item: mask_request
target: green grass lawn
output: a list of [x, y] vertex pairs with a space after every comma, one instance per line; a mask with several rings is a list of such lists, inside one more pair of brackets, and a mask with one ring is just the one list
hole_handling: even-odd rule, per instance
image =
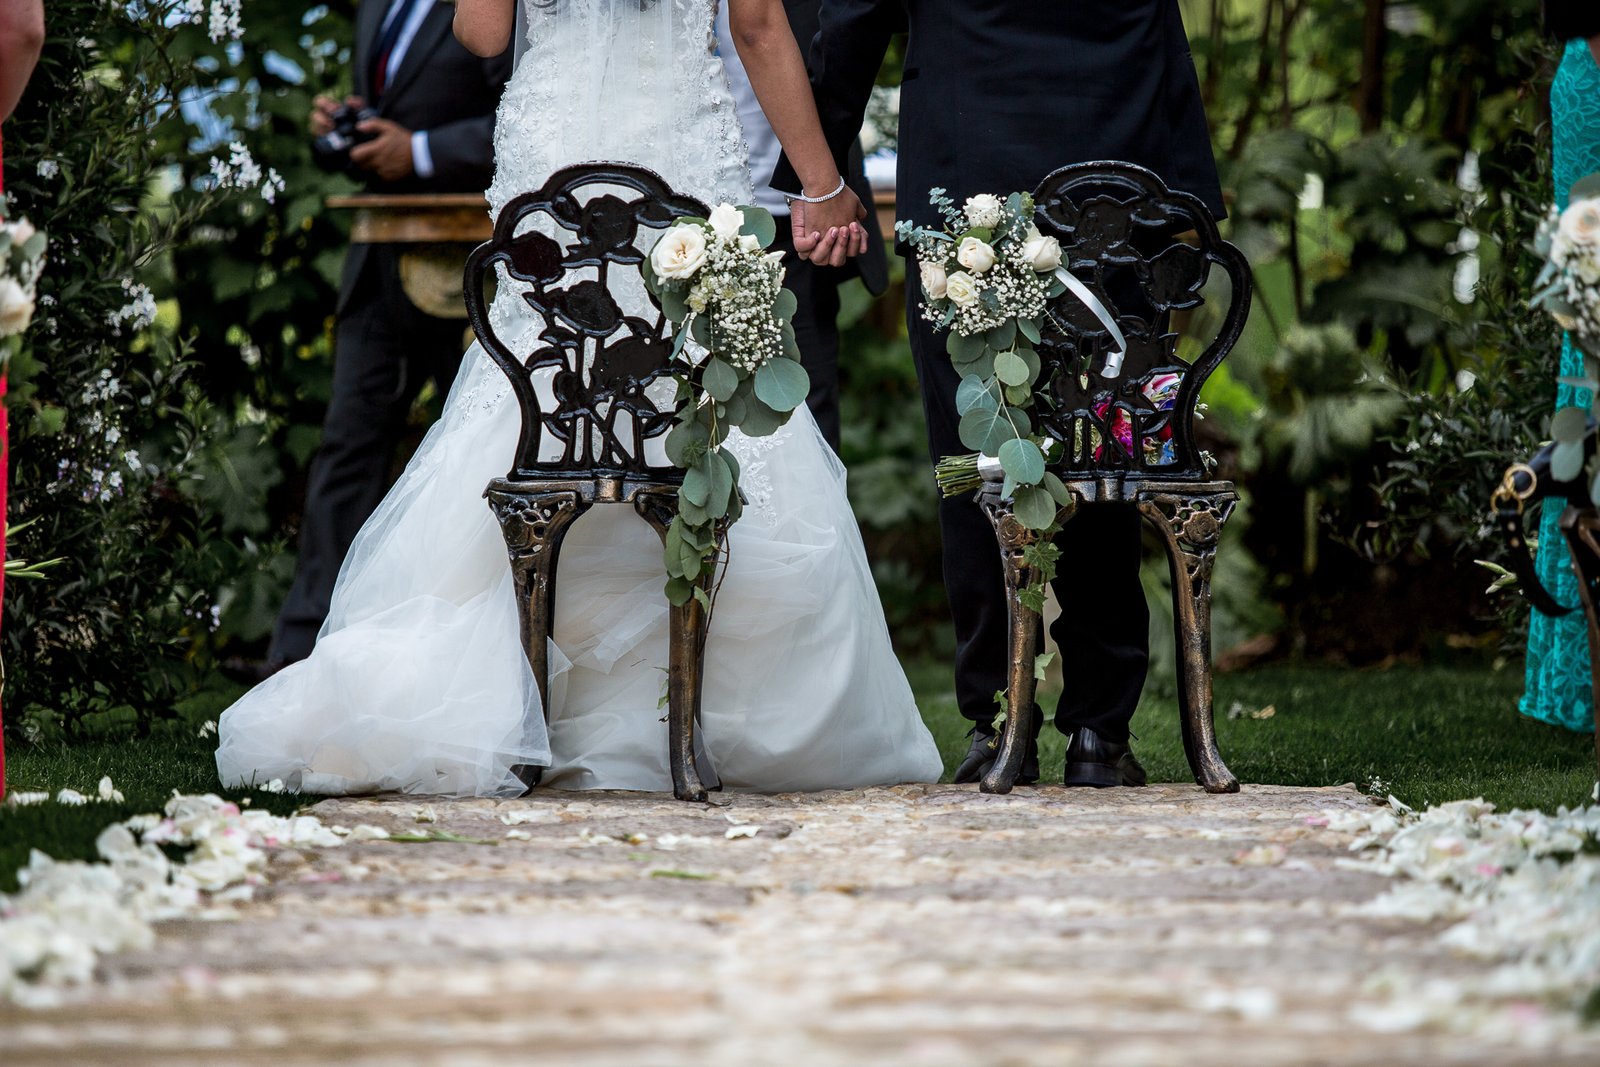
[[[1596, 778], [1592, 738], [1527, 720], [1515, 712], [1522, 677], [1517, 669], [1467, 665], [1363, 671], [1323, 667], [1276, 666], [1216, 678], [1219, 745], [1231, 769], [1243, 782], [1322, 786], [1353, 782], [1369, 790], [1373, 779], [1414, 807], [1479, 795], [1504, 808], [1575, 806], [1588, 800]], [[221, 791], [212, 760], [215, 740], [198, 738], [192, 723], [140, 740], [13, 748], [8, 754], [8, 787], [14, 791], [76, 789], [90, 795], [104, 774], [126, 795], [123, 803], [62, 806], [0, 807], [0, 892], [14, 887], [14, 873], [35, 846], [58, 858], [93, 858], [93, 840], [107, 822], [160, 808], [172, 791], [218, 792], [283, 814], [299, 803], [294, 796]], [[1134, 722], [1135, 749], [1155, 781], [1191, 781], [1181, 748], [1175, 701], [1153, 684]], [[967, 722], [956, 712], [947, 665], [919, 663], [909, 671], [925, 717], [939, 744], [949, 776], [965, 751]], [[1060, 775], [1064, 739], [1048, 724], [1042, 739], [1045, 781]], [[185, 708], [189, 718], [213, 717], [216, 710]], [[211, 703], [220, 710], [234, 694], [218, 692]], [[1044, 707], [1052, 709], [1056, 692], [1042, 688]], [[1269, 706], [1275, 711], [1268, 719], [1249, 716]], [[1244, 714], [1230, 719], [1227, 712], [1236, 702]]]
[[[1593, 738], [1529, 720], [1515, 711], [1522, 686], [1521, 669], [1464, 665], [1361, 670], [1316, 666], [1274, 666], [1215, 678], [1218, 744], [1229, 767], [1242, 782], [1318, 786], [1354, 783], [1369, 790], [1374, 780], [1413, 807], [1479, 795], [1501, 807], [1555, 808], [1588, 802], [1596, 782]], [[1182, 750], [1175, 698], [1150, 686], [1134, 720], [1134, 750], [1155, 781], [1192, 781]], [[911, 671], [923, 713], [940, 746], [948, 776], [966, 752], [968, 723], [957, 712], [947, 666], [930, 664]], [[1040, 739], [1043, 780], [1060, 779], [1065, 740], [1048, 722]], [[1059, 689], [1041, 685], [1041, 704], [1051, 713]], [[1242, 714], [1230, 720], [1227, 712], [1237, 703]], [[1270, 718], [1249, 717], [1270, 706]]]

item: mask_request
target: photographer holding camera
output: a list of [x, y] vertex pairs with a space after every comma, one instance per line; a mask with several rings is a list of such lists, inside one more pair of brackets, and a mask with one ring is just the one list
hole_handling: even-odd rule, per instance
[[[336, 347], [332, 394], [319, 449], [311, 464], [294, 582], [278, 618], [266, 662], [234, 663], [233, 675], [254, 682], [309, 654], [326, 615], [335, 580], [355, 535], [384, 496], [409, 409], [429, 377], [447, 390], [465, 349], [463, 320], [430, 315], [410, 302], [400, 283], [401, 246], [356, 243], [348, 249], [336, 311]], [[308, 121], [316, 160], [326, 169], [344, 171], [364, 182], [368, 193], [483, 193], [492, 178], [494, 114], [511, 69], [512, 53], [481, 60], [459, 44], [452, 33], [453, 5], [435, 0], [362, 0], [357, 12], [353, 94], [343, 102], [320, 96]]]

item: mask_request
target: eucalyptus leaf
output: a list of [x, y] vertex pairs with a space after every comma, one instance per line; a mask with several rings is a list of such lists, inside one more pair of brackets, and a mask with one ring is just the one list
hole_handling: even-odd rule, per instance
[[1569, 482], [1575, 480], [1582, 472], [1584, 453], [1582, 442], [1572, 442], [1561, 441], [1556, 443], [1551, 452], [1551, 476], [1559, 482]]
[[1600, 173], [1586, 175], [1573, 184], [1570, 191], [1569, 202], [1592, 198], [1600, 196]]
[[664, 288], [658, 293], [663, 313], [672, 321], [680, 324], [688, 314], [688, 307], [683, 294], [675, 289]]
[[1025, 385], [1008, 386], [1004, 387], [1004, 397], [1007, 403], [1018, 406], [1029, 405], [1033, 399], [1033, 393], [1031, 385]]
[[1002, 383], [1009, 386], [1021, 386], [1029, 383], [1028, 367], [1026, 361], [1014, 351], [1002, 351], [995, 358], [995, 375]]
[[710, 479], [698, 463], [686, 472], [679, 494], [680, 501], [686, 500], [704, 509], [709, 498], [710, 488]]
[[691, 600], [695, 587], [693, 583], [681, 577], [672, 577], [666, 584], [666, 594], [669, 601], [673, 606], [683, 606]]
[[1551, 420], [1551, 435], [1554, 440], [1565, 443], [1582, 441], [1587, 429], [1588, 415], [1583, 409], [1576, 407], [1566, 407], [1557, 411]]
[[726, 514], [728, 507], [728, 500], [733, 488], [733, 476], [717, 452], [709, 452], [695, 469], [704, 471], [710, 486], [708, 502], [705, 506], [707, 515], [714, 519], [719, 519]]
[[777, 431], [786, 421], [786, 415], [773, 410], [756, 396], [748, 400], [748, 410], [740, 425], [741, 432], [750, 437], [765, 437]]
[[1008, 319], [985, 333], [985, 340], [989, 347], [998, 352], [1002, 352], [1014, 346], [1017, 334], [1017, 325], [1015, 319]]
[[709, 434], [705, 427], [695, 419], [691, 418], [685, 421], [679, 421], [670, 429], [664, 440], [664, 447], [668, 458], [676, 466], [687, 469], [691, 464], [691, 454], [697, 447], [703, 449], [709, 442]]
[[1036, 320], [1027, 318], [1018, 318], [1015, 323], [1019, 333], [1034, 345], [1040, 344], [1042, 340], [1041, 328]]
[[961, 418], [959, 426], [959, 436], [964, 445], [990, 456], [996, 456], [1002, 444], [1016, 438], [1018, 434], [1007, 414], [1016, 410], [1003, 407], [993, 411], [975, 409]]
[[1000, 405], [996, 384], [991, 380], [987, 381], [974, 375], [968, 375], [962, 379], [956, 393], [956, 407], [959, 415], [966, 415], [969, 411], [979, 408], [997, 410]]
[[798, 311], [798, 301], [793, 291], [783, 287], [779, 292], [774, 303], [774, 315], [785, 322], [791, 322]]
[[1043, 456], [1037, 445], [1031, 440], [1019, 438], [1008, 441], [1001, 445], [998, 451], [998, 458], [1004, 471], [1018, 482], [1026, 484], [1038, 484], [1045, 474], [1045, 464]]
[[739, 233], [755, 236], [760, 243], [763, 249], [770, 247], [776, 237], [777, 229], [773, 215], [765, 209], [753, 206], [740, 208], [745, 219]]
[[683, 524], [680, 516], [669, 525], [664, 541], [664, 555], [667, 572], [670, 577], [681, 577], [685, 574], [682, 562], [684, 543], [682, 535]]
[[954, 359], [960, 362], [969, 362], [982, 356], [986, 347], [986, 343], [983, 335], [965, 335], [953, 330], [947, 336], [947, 352]]
[[1018, 489], [1014, 497], [1013, 510], [1018, 520], [1025, 527], [1034, 531], [1042, 531], [1048, 529], [1054, 522], [1058, 509], [1056, 503], [1049, 493], [1040, 488], [1031, 486]]
[[1063, 481], [1056, 474], [1047, 471], [1040, 482], [1041, 487], [1049, 493], [1059, 506], [1065, 507], [1073, 504], [1073, 496]]
[[692, 339], [703, 348], [709, 349], [711, 345], [711, 339], [709, 321], [705, 315], [696, 315], [692, 320], [691, 331]]
[[809, 377], [800, 363], [790, 359], [773, 359], [761, 367], [755, 374], [755, 395], [775, 411], [784, 412], [792, 411], [804, 402], [810, 389]]
[[707, 392], [717, 401], [725, 402], [732, 398], [739, 386], [739, 377], [734, 368], [720, 358], [713, 356], [707, 362], [703, 371], [702, 384]]

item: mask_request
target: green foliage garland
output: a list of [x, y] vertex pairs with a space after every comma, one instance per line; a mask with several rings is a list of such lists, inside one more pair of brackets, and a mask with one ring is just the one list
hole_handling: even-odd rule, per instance
[[685, 472], [675, 516], [666, 536], [667, 597], [676, 606], [697, 598], [709, 611], [720, 542], [728, 526], [740, 519], [744, 502], [738, 487], [740, 471], [736, 457], [724, 446], [732, 429], [754, 438], [775, 433], [805, 400], [810, 388], [791, 322], [796, 309], [795, 295], [782, 287], [781, 253], [767, 253], [777, 233], [774, 218], [763, 209], [722, 204], [707, 219], [685, 218], [663, 234], [641, 267], [646, 285], [676, 329], [674, 352], [678, 412], [664, 442], [669, 460]]

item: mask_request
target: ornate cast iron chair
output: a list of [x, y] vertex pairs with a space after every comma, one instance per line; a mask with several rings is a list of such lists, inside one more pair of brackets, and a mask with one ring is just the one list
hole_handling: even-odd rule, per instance
[[[490, 482], [485, 494], [503, 530], [514, 574], [522, 641], [546, 708], [549, 703], [548, 641], [554, 609], [558, 557], [564, 536], [574, 520], [597, 503], [630, 504], [663, 538], [676, 512], [682, 473], [649, 445], [669, 430], [674, 412], [668, 391], [664, 405], [651, 397], [650, 383], [666, 377], [673, 349], [670, 323], [658, 312], [650, 319], [627, 316], [616, 302], [609, 284], [637, 271], [653, 244], [650, 236], [686, 216], [707, 217], [706, 205], [676, 193], [654, 172], [627, 164], [595, 163], [560, 169], [540, 189], [514, 198], [499, 215], [493, 236], [468, 258], [464, 285], [469, 321], [488, 353], [509, 378], [523, 421], [511, 472]], [[676, 797], [704, 801], [707, 793], [695, 765], [694, 732], [699, 710], [706, 617], [697, 599], [671, 610], [668, 695], [669, 756]], [[484, 275], [498, 265], [505, 269], [500, 285], [515, 285], [541, 325], [522, 351], [512, 351], [490, 323]], [[523, 766], [517, 773], [531, 789], [539, 780], [540, 768]]]
[[[1215, 740], [1210, 652], [1210, 577], [1221, 532], [1238, 499], [1232, 483], [1209, 480], [1207, 462], [1195, 443], [1192, 424], [1200, 387], [1239, 340], [1253, 292], [1247, 261], [1236, 248], [1222, 240], [1211, 212], [1195, 196], [1170, 190], [1151, 172], [1129, 163], [1097, 162], [1064, 167], [1047, 176], [1035, 193], [1037, 226], [1062, 243], [1064, 267], [1099, 300], [1126, 339], [1122, 345], [1085, 301], [1069, 292], [1053, 300], [1038, 352], [1044, 368], [1037, 391], [1054, 406], [1039, 405], [1035, 421], [1066, 448], [1053, 467], [1081, 507], [1130, 502], [1158, 529], [1168, 553], [1172, 574], [1182, 735], [1195, 780], [1210, 792], [1234, 792], [1239, 786], [1219, 754]], [[1017, 521], [996, 480], [979, 490], [978, 501], [996, 530], [1005, 566], [1011, 636], [1007, 721], [994, 767], [980, 785], [985, 793], [1010, 791], [1020, 771], [1036, 688], [1034, 668], [1042, 621], [1017, 598], [1032, 577], [1023, 552], [1037, 537]], [[1178, 357], [1169, 313], [1198, 307], [1212, 266], [1220, 266], [1231, 280], [1231, 297], [1216, 338], [1192, 363]], [[1076, 561], [1061, 560], [1064, 575]], [[1063, 610], [1094, 610], [1068, 603]]]

